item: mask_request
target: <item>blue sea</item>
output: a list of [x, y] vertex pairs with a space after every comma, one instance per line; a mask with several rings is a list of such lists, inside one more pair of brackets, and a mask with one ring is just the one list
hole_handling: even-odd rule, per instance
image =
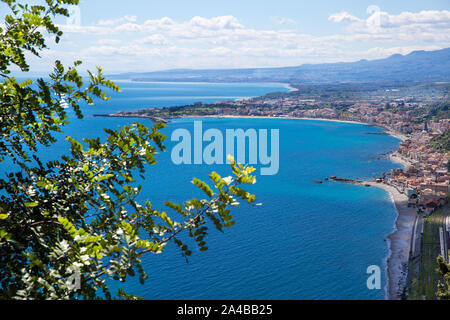
[[[162, 131], [169, 137], [166, 142], [167, 151], [158, 156], [159, 163], [148, 168], [143, 185], [142, 199], [149, 199], [155, 208], [169, 210], [163, 206], [164, 199], [179, 203], [191, 198], [203, 196], [190, 182], [194, 176], [207, 181], [209, 172], [215, 170], [223, 176], [232, 175], [227, 165], [174, 165], [171, 161], [170, 152], [175, 143], [170, 141], [171, 132], [180, 127], [193, 132], [193, 120], [202, 120], [204, 129], [280, 129], [280, 170], [275, 176], [257, 176], [257, 184], [248, 189], [257, 196], [260, 208], [243, 205], [232, 211], [237, 224], [222, 234], [211, 227], [207, 242], [209, 249], [206, 253], [198, 251], [192, 242], [193, 255], [187, 264], [176, 245], [168, 245], [162, 255], [147, 255], [142, 260], [150, 279], [143, 285], [133, 278], [114, 287], [122, 286], [129, 292], [150, 299], [385, 299], [386, 261], [389, 254], [387, 235], [393, 231], [396, 212], [388, 194], [384, 190], [330, 182], [319, 184], [313, 182], [331, 176], [354, 178], [370, 178], [400, 166], [378, 155], [397, 149], [400, 141], [392, 136], [367, 134], [381, 129], [357, 124], [302, 120], [276, 119], [175, 119]], [[287, 90], [283, 84], [136, 83], [118, 81], [122, 89], [120, 94], [114, 94], [111, 101], [83, 107], [86, 117], [79, 121], [71, 114], [71, 121], [64, 133], [75, 138], [104, 136], [102, 128], [114, 128], [136, 121], [152, 124], [146, 119], [95, 118], [92, 114], [187, 104], [197, 102], [209, 102], [261, 95], [271, 92]], [[382, 289], [369, 291], [366, 284], [368, 276], [366, 269], [373, 264], [382, 269]], [[67, 153], [67, 144], [62, 138], [52, 148], [52, 155]]]

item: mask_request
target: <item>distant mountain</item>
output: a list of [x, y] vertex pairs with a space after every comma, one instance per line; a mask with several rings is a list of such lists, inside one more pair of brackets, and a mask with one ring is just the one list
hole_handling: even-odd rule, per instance
[[268, 68], [192, 70], [188, 69], [182, 69], [142, 73], [126, 73], [109, 76], [114, 79], [129, 79], [137, 81], [172, 81], [195, 82], [279, 82], [302, 83], [321, 83], [354, 82], [404, 81], [424, 82], [429, 81], [450, 81], [450, 48], [433, 51], [415, 51], [407, 55], [395, 54], [386, 59], [370, 60], [361, 60], [357, 62], [314, 64], [306, 64], [296, 67]]

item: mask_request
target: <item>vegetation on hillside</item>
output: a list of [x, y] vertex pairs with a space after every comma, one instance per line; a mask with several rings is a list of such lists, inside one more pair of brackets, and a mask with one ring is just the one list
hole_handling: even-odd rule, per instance
[[437, 298], [441, 300], [450, 300], [450, 264], [447, 264], [445, 260], [442, 256], [439, 256], [437, 260], [438, 262], [438, 269], [443, 279], [443, 282], [439, 281], [438, 285]]
[[433, 104], [427, 108], [427, 113], [426, 118], [431, 120], [450, 119], [450, 100], [446, 100]]
[[436, 150], [438, 150], [442, 152], [449, 152], [450, 150], [450, 130], [447, 130], [446, 132], [441, 135], [437, 137], [432, 139], [430, 142], [430, 146]]
[[408, 296], [409, 300], [425, 300], [448, 299], [450, 296], [448, 290], [449, 289], [448, 282], [450, 278], [450, 274], [446, 268], [442, 257], [439, 257], [440, 253], [440, 227], [442, 227], [446, 217], [449, 213], [450, 207], [448, 204], [436, 211], [431, 215], [424, 218], [423, 233], [422, 237], [420, 254], [410, 257], [409, 268], [409, 272], [410, 282]]

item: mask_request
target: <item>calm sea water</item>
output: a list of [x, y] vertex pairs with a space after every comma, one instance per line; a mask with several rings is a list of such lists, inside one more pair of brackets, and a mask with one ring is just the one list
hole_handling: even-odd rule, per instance
[[[384, 190], [329, 182], [320, 185], [313, 182], [332, 175], [351, 178], [372, 177], [399, 166], [386, 159], [376, 159], [379, 155], [396, 149], [400, 141], [390, 136], [365, 134], [379, 129], [362, 125], [303, 120], [253, 119], [202, 119], [204, 129], [215, 128], [222, 130], [235, 128], [280, 129], [280, 170], [276, 176], [258, 176], [258, 183], [248, 189], [257, 195], [257, 201], [264, 204], [260, 207], [243, 206], [233, 210], [237, 223], [223, 235], [211, 227], [207, 240], [209, 251], [200, 253], [192, 244], [193, 253], [188, 265], [174, 245], [168, 245], [162, 255], [144, 257], [143, 262], [150, 278], [143, 286], [135, 279], [129, 279], [123, 285], [129, 292], [151, 299], [384, 299], [384, 290], [367, 290], [367, 266], [378, 265], [382, 270], [382, 289], [386, 284], [386, 259], [389, 252], [385, 236], [392, 232], [396, 213], [388, 194]], [[135, 121], [130, 119], [94, 118], [92, 114], [185, 104], [199, 101], [206, 102], [259, 95], [276, 91], [287, 91], [281, 84], [197, 84], [139, 83], [121, 82], [122, 90], [110, 102], [84, 108], [86, 118], [80, 121], [74, 119], [66, 129], [66, 134], [78, 138], [103, 136], [102, 127], [114, 128]], [[223, 176], [232, 174], [227, 166], [215, 166], [173, 165], [170, 158], [170, 150], [174, 144], [167, 139], [168, 152], [160, 154], [158, 164], [149, 168], [143, 186], [143, 199], [150, 199], [154, 207], [163, 209], [164, 199], [180, 203], [195, 196], [202, 196], [190, 182], [193, 177], [208, 179], [207, 174], [215, 169]], [[171, 123], [163, 132], [169, 136], [176, 128], [185, 128], [193, 132], [193, 119], [179, 119]], [[65, 152], [67, 145], [62, 138], [52, 149], [53, 156]]]

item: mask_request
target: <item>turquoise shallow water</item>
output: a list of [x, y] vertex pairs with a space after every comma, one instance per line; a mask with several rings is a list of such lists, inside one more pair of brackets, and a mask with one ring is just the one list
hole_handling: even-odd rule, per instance
[[[313, 182], [331, 175], [352, 178], [374, 176], [399, 166], [386, 159], [374, 159], [379, 155], [396, 149], [400, 141], [390, 136], [365, 134], [380, 129], [354, 124], [302, 120], [256, 119], [202, 119], [204, 129], [215, 128], [222, 130], [239, 128], [280, 129], [280, 170], [276, 176], [258, 176], [258, 183], [250, 188], [264, 206], [255, 208], [244, 206], [234, 209], [237, 225], [222, 234], [212, 229], [207, 240], [210, 251], [202, 253], [195, 251], [188, 265], [174, 245], [167, 246], [164, 254], [144, 257], [143, 261], [150, 278], [143, 286], [135, 279], [130, 279], [123, 286], [131, 292], [149, 299], [384, 299], [384, 290], [367, 290], [367, 266], [376, 265], [382, 267], [382, 288], [386, 283], [385, 267], [388, 250], [385, 238], [392, 231], [396, 213], [387, 193], [380, 189], [328, 182], [320, 185]], [[129, 124], [134, 120], [113, 118], [94, 118], [91, 114], [136, 109], [154, 106], [158, 107], [202, 101], [210, 102], [222, 99], [261, 95], [270, 92], [287, 90], [280, 84], [176, 84], [120, 83], [123, 89], [120, 98], [86, 109], [86, 118], [81, 121], [74, 120], [66, 129], [66, 134], [77, 138], [103, 136], [101, 128]], [[190, 182], [193, 177], [207, 179], [207, 174], [214, 170], [225, 176], [231, 174], [227, 166], [185, 165], [176, 166], [171, 162], [170, 151], [174, 144], [167, 140], [168, 151], [158, 157], [159, 163], [148, 170], [143, 186], [143, 198], [149, 198], [155, 207], [162, 208], [164, 200], [181, 202], [191, 197], [201, 195]], [[164, 131], [169, 136], [174, 129], [183, 128], [193, 131], [193, 119], [179, 119], [171, 123]], [[62, 139], [52, 149], [52, 155], [63, 153], [67, 145]]]

